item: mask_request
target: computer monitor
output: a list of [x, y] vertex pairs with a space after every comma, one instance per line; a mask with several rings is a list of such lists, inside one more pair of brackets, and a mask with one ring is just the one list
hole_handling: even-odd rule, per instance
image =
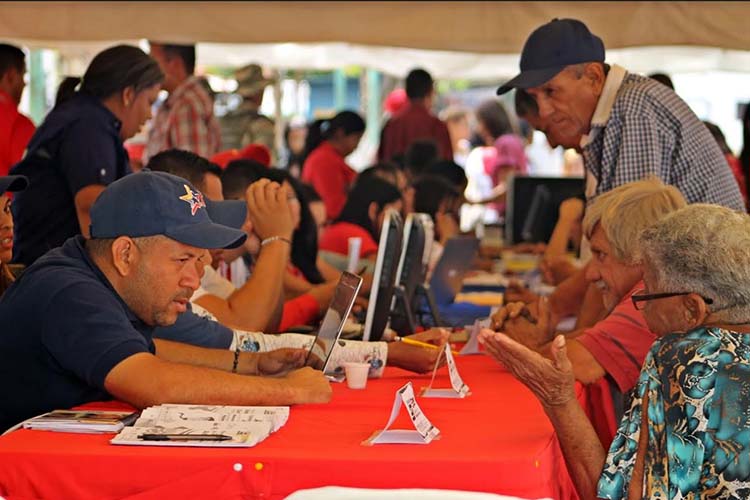
[[320, 327], [308, 353], [307, 358], [315, 354], [323, 361], [322, 370], [326, 372], [332, 351], [342, 331], [345, 322], [351, 310], [362, 282], [362, 278], [356, 275], [347, 272], [343, 272], [334, 291], [333, 297], [321, 323]]
[[[432, 220], [428, 214], [420, 213], [412, 213], [407, 216], [404, 226], [402, 249], [396, 273], [394, 294], [392, 303], [390, 328], [403, 335], [413, 334], [416, 329], [416, 318], [414, 314], [415, 294], [418, 286], [424, 283], [429, 255], [429, 248], [432, 242], [428, 240], [428, 229], [433, 226]], [[429, 230], [430, 236], [431, 241], [433, 231]]]
[[401, 251], [402, 229], [402, 219], [396, 210], [390, 209], [386, 212], [383, 222], [379, 240], [378, 249], [363, 334], [363, 341], [376, 341], [380, 340], [389, 320], [397, 268]]
[[551, 236], [558, 218], [559, 206], [565, 199], [573, 197], [583, 197], [585, 190], [585, 180], [580, 177], [551, 177], [510, 175], [508, 181], [508, 187], [506, 199], [505, 224], [505, 244], [510, 245], [522, 242], [547, 242]]

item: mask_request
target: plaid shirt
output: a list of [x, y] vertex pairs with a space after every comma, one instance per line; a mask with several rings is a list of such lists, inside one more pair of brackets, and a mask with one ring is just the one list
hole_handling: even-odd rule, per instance
[[158, 109], [152, 122], [148, 137], [148, 142], [144, 151], [143, 162], [147, 162], [149, 158], [162, 151], [173, 148], [191, 151], [205, 158], [209, 158], [219, 151], [221, 143], [219, 125], [213, 114], [213, 103], [197, 77], [191, 76], [172, 92], [163, 104]]
[[708, 130], [687, 105], [669, 88], [649, 78], [628, 73], [614, 64], [609, 72], [604, 90], [592, 119], [591, 132], [582, 140], [584, 164], [597, 182], [593, 197], [621, 185], [655, 175], [665, 182], [678, 188], [689, 203], [708, 203], [721, 205], [744, 212], [744, 206], [737, 183], [718, 145]]

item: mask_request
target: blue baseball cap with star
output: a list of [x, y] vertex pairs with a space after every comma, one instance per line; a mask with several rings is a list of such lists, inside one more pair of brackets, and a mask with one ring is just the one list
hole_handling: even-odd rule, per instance
[[145, 170], [141, 172], [128, 175], [112, 183], [99, 195], [90, 212], [91, 218], [90, 233], [92, 238], [142, 237], [162, 235], [184, 244], [204, 249], [234, 248], [242, 244], [246, 238], [245, 232], [212, 221], [207, 211], [203, 195], [186, 180], [168, 173]]

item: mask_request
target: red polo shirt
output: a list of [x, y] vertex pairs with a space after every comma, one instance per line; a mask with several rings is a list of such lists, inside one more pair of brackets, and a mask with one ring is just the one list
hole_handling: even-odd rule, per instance
[[17, 105], [15, 101], [5, 92], [0, 89], [0, 176], [6, 176], [13, 165], [21, 160], [28, 143], [35, 131], [35, 127], [29, 118], [18, 112]]
[[349, 188], [356, 178], [357, 172], [347, 165], [343, 158], [328, 141], [325, 141], [310, 153], [304, 164], [302, 172], [302, 180], [312, 185], [318, 193], [325, 204], [328, 220], [335, 220], [340, 213], [346, 201]]
[[431, 139], [436, 142], [439, 157], [445, 160], [453, 160], [453, 152], [450, 138], [446, 124], [435, 116], [423, 105], [410, 102], [401, 112], [390, 119], [385, 125], [382, 131], [378, 155], [380, 161], [389, 160], [395, 155], [403, 154], [415, 140], [424, 139]]
[[320, 250], [334, 252], [343, 255], [348, 255], [348, 239], [351, 237], [359, 237], [363, 240], [360, 249], [360, 258], [366, 258], [377, 253], [378, 248], [378, 244], [372, 237], [368, 231], [361, 226], [347, 222], [337, 222], [327, 227], [324, 232], [319, 243]]

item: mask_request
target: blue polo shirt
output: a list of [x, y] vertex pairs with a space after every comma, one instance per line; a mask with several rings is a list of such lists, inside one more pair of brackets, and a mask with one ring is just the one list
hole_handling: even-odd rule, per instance
[[29, 187], [14, 196], [12, 207], [15, 229], [13, 262], [23, 263], [28, 266], [50, 249], [60, 246], [70, 237], [81, 234], [73, 198], [81, 189], [90, 185], [107, 185], [130, 172], [128, 155], [123, 146], [120, 134], [121, 122], [97, 98], [84, 94], [79, 94], [68, 101], [53, 109], [33, 136], [28, 146], [26, 157], [11, 169], [11, 173], [28, 176]]
[[156, 338], [185, 343], [201, 347], [223, 349], [228, 349], [231, 345], [234, 338], [234, 332], [229, 328], [216, 321], [195, 314], [192, 310], [190, 304], [188, 304], [188, 311], [179, 315], [177, 320], [173, 325], [155, 328], [153, 332], [153, 337]]
[[104, 381], [110, 370], [123, 360], [138, 353], [155, 352], [151, 328], [136, 317], [115, 291], [104, 275], [89, 257], [83, 245], [83, 236], [68, 239], [62, 247], [50, 251], [27, 270], [6, 292], [0, 302], [0, 431], [30, 417], [53, 410], [112, 398], [104, 389]]

